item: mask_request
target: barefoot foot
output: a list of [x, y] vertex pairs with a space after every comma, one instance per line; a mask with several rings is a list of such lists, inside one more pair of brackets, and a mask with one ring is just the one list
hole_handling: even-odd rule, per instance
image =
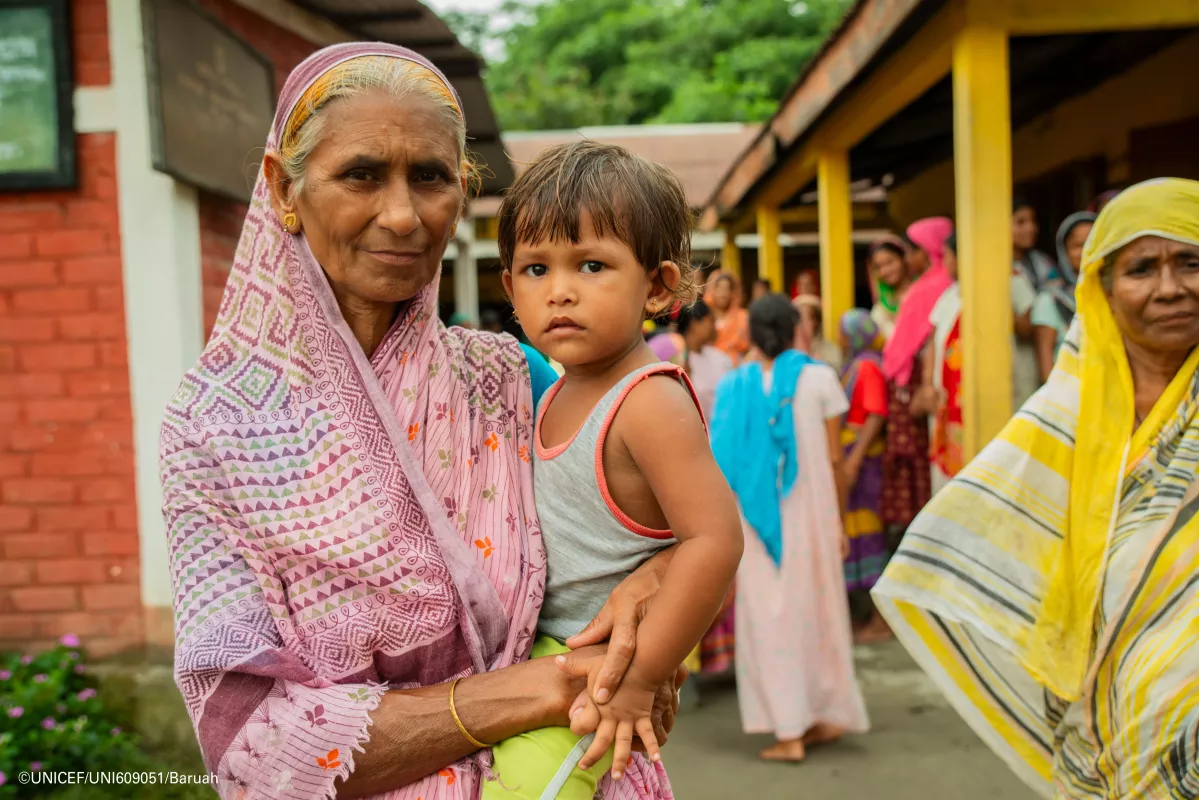
[[803, 739], [778, 742], [773, 746], [761, 752], [759, 756], [762, 760], [794, 763], [798, 763], [804, 760], [806, 754]]
[[809, 747], [830, 744], [839, 740], [844, 734], [844, 729], [824, 723], [818, 723], [806, 732], [802, 738], [802, 742], [805, 747]]

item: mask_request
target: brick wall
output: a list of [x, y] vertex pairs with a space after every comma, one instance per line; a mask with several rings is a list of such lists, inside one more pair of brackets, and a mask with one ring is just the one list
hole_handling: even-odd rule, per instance
[[[205, 332], [209, 334], [218, 311], [226, 280], [230, 269], [246, 211], [246, 205], [209, 193], [201, 193], [200, 200], [201, 249]], [[200, 4], [231, 30], [268, 58], [275, 67], [275, 90], [280, 91], [290, 71], [317, 48], [313, 44], [260, 18], [247, 9], [228, 0], [200, 0]]]
[[67, 632], [77, 633], [97, 653], [111, 652], [139, 641], [141, 624], [132, 431], [115, 174], [115, 138], [111, 133], [78, 136], [79, 187], [71, 192], [0, 194], [0, 651], [16, 646], [35, 650]]

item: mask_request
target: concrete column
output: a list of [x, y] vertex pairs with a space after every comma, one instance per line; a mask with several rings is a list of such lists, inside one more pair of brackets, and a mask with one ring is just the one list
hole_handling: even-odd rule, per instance
[[817, 165], [818, 197], [818, 217], [822, 305], [824, 336], [828, 341], [837, 342], [840, 317], [854, 305], [854, 275], [852, 225], [852, 203], [849, 185], [849, 163], [847, 151], [825, 151], [819, 155]]
[[[108, 15], [117, 133], [117, 178], [133, 425], [142, 604], [146, 607], [148, 624], [164, 608], [168, 620], [173, 598], [158, 470], [159, 433], [164, 407], [174, 394], [184, 373], [194, 365], [203, 345], [203, 330], [198, 201], [195, 190], [152, 168], [148, 93], [140, 2], [136, 0], [108, 0]], [[171, 637], [169, 623], [165, 632], [147, 629], [147, 638]]]
[[757, 231], [760, 241], [758, 267], [759, 277], [768, 281], [773, 292], [783, 292], [783, 251], [779, 239], [781, 224], [778, 206], [759, 205], [756, 211]]
[[476, 325], [480, 322], [477, 258], [474, 247], [475, 241], [474, 220], [468, 215], [459, 223], [455, 236], [457, 248], [454, 264], [455, 313], [466, 316]]
[[972, 457], [1001, 430], [1011, 416], [1012, 315], [1010, 297], [1010, 278], [1012, 270], [1011, 199], [1012, 195], [1009, 47], [1007, 31], [994, 27], [968, 26], [956, 38], [953, 49], [954, 140], [958, 263], [963, 304], [961, 341], [963, 348], [962, 397], [966, 458]]

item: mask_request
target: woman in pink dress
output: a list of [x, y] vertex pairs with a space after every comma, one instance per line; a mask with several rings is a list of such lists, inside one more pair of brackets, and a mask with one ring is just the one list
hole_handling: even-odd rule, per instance
[[847, 544], [840, 524], [845, 494], [836, 477], [843, 451], [840, 441], [841, 418], [849, 406], [835, 370], [791, 349], [798, 314], [785, 297], [774, 295], [756, 302], [750, 310], [751, 339], [763, 356], [726, 377], [718, 390], [713, 418], [713, 450], [739, 500], [746, 529], [745, 550], [738, 576], [736, 615], [736, 670], [743, 729], [748, 733], [772, 733], [778, 741], [760, 755], [767, 760], [802, 761], [809, 746], [835, 741], [844, 734], [865, 732], [869, 726], [864, 701], [855, 678], [849, 612], [843, 568]]

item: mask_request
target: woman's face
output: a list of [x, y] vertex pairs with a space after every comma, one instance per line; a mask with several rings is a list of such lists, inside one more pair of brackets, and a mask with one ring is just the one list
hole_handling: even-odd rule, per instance
[[702, 319], [692, 321], [688, 329], [688, 339], [696, 343], [700, 346], [704, 346], [712, 344], [716, 339], [716, 333], [715, 318], [710, 313]]
[[1028, 207], [1022, 207], [1013, 214], [1012, 223], [1013, 246], [1022, 251], [1032, 250], [1035, 246], [1039, 232], [1034, 209]]
[[1135, 240], [1120, 251], [1114, 264], [1109, 300], [1117, 325], [1125, 337], [1148, 351], [1174, 354], [1187, 352], [1199, 343], [1199, 248], [1159, 237], [1147, 236]]
[[927, 270], [930, 265], [927, 253], [921, 248], [917, 247], [913, 247], [906, 258], [909, 274], [916, 276], [920, 276]]
[[872, 259], [875, 271], [880, 281], [886, 286], [893, 287], [899, 284], [905, 276], [905, 266], [904, 259], [898, 254], [886, 247], [882, 247], [875, 251]]
[[464, 204], [465, 187], [454, 130], [430, 101], [412, 94], [399, 103], [384, 91], [333, 101], [323, 112], [326, 132], [308, 159], [301, 191], [293, 197], [275, 154], [268, 154], [267, 167], [277, 214], [296, 213], [310, 247], [343, 306], [347, 299], [367, 304], [396, 303], [410, 299], [433, 281]]
[[1065, 248], [1069, 261], [1076, 273], [1080, 270], [1083, 252], [1086, 240], [1093, 226], [1091, 222], [1081, 222], [1071, 228], [1065, 240]]
[[715, 309], [723, 312], [728, 310], [731, 306], [733, 295], [733, 284], [731, 280], [723, 276], [718, 278], [713, 288], [712, 295], [712, 305]]
[[806, 271], [799, 275], [797, 282], [798, 293], [802, 295], [819, 295], [819, 282], [814, 272]]

